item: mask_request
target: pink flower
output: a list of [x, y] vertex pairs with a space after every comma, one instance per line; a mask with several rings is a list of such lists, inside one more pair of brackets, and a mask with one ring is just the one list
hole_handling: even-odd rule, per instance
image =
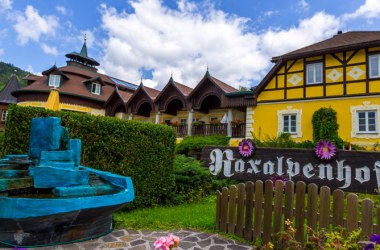
[[179, 245], [179, 239], [178, 237], [171, 234], [170, 234], [166, 237], [161, 237], [157, 240], [155, 241], [154, 246], [156, 250], [170, 250], [174, 247], [178, 247]]
[[315, 147], [315, 152], [318, 157], [323, 160], [329, 160], [333, 158], [335, 156], [336, 152], [336, 147], [334, 143], [328, 140], [322, 140], [318, 142]]
[[168, 250], [169, 250], [169, 246], [167, 245], [167, 241], [166, 237], [160, 237], [159, 239], [155, 241], [154, 245], [155, 249]]

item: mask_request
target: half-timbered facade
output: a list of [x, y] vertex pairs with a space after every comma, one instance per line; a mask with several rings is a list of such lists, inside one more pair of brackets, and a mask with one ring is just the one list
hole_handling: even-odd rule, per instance
[[275, 65], [257, 87], [254, 94], [255, 102], [252, 118], [252, 131], [256, 137], [263, 138], [270, 136], [276, 136], [284, 132], [289, 133], [297, 140], [312, 140], [312, 117], [314, 112], [322, 107], [331, 107], [338, 113], [339, 134], [342, 139], [349, 142], [368, 147], [380, 141], [380, 32], [339, 32], [333, 37], [326, 40], [272, 59]]

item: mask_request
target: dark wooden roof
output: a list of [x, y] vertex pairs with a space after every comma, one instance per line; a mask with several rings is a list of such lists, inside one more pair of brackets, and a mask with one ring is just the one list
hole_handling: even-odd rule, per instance
[[[85, 99], [101, 102], [106, 102], [114, 91], [115, 87], [118, 87], [121, 93], [126, 92], [131, 92], [132, 94], [133, 90], [127, 86], [118, 84], [114, 81], [108, 76], [100, 73], [71, 65], [65, 66], [53, 70], [61, 72], [68, 77], [63, 81], [62, 85], [59, 89], [61, 95], [68, 95], [81, 97]], [[25, 78], [28, 81], [29, 85], [12, 93], [16, 97], [22, 94], [28, 92], [41, 92], [46, 93], [50, 92], [51, 87], [49, 87], [47, 83], [48, 77], [47, 75], [41, 76], [30, 75]], [[103, 85], [101, 95], [96, 95], [91, 93], [88, 87], [85, 83], [89, 81], [95, 81], [99, 82]]]
[[166, 112], [169, 105], [172, 101], [177, 100], [181, 102], [183, 106], [178, 108], [180, 109], [184, 108], [187, 109], [189, 105], [188, 104], [187, 97], [192, 90], [192, 88], [186, 86], [180, 83], [174, 81], [172, 77], [171, 77], [168, 82], [163, 89], [159, 94], [155, 100], [155, 102], [158, 106], [160, 112]]
[[380, 46], [380, 31], [351, 31], [353, 32], [340, 33], [335, 35], [331, 38], [311, 45], [288, 53], [281, 56], [271, 58], [274, 63], [280, 59], [286, 60], [300, 58], [332, 53], [340, 52], [353, 49], [357, 49], [369, 47], [374, 46]]
[[17, 98], [11, 95], [12, 92], [19, 89], [20, 87], [20, 85], [15, 75], [12, 75], [11, 79], [8, 82], [0, 92], [0, 103], [6, 103], [10, 104], [13, 103], [17, 103]]

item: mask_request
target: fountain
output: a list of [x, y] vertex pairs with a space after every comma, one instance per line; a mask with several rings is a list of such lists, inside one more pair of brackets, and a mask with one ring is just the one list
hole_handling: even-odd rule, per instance
[[80, 165], [81, 155], [81, 141], [77, 139], [70, 139], [67, 128], [61, 126], [61, 118], [53, 117], [46, 118], [33, 118], [31, 125], [29, 151], [28, 155], [6, 155], [0, 162], [0, 243], [10, 246], [22, 247], [61, 244], [76, 241], [92, 239], [109, 233], [112, 229], [112, 213], [134, 200], [134, 191], [131, 178], [118, 175], [108, 172], [101, 171]]

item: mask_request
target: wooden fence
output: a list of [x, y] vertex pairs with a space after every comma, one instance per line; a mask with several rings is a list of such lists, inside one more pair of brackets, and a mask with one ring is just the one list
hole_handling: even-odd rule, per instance
[[[271, 179], [264, 182], [261, 181], [241, 183], [236, 186], [224, 187], [221, 192], [217, 190], [216, 225], [218, 230], [244, 237], [246, 240], [253, 241], [257, 238], [262, 238], [265, 244], [270, 241], [273, 234], [284, 230], [285, 226], [285, 220], [288, 219], [293, 222], [293, 226], [296, 230], [295, 238], [299, 241], [305, 241], [306, 233], [306, 225], [315, 231], [321, 229], [330, 230], [331, 227], [340, 226], [345, 228], [350, 232], [360, 227], [365, 235], [369, 235], [380, 232], [380, 212], [380, 205], [375, 209], [373, 200], [367, 199], [363, 199], [359, 207], [358, 195], [351, 193], [346, 196], [343, 191], [338, 189], [334, 190], [332, 194], [330, 188], [325, 185], [318, 190], [317, 184], [311, 184], [307, 185], [301, 181], [295, 184], [291, 181], [287, 181], [285, 185], [280, 181], [277, 181], [274, 188]], [[376, 224], [373, 222], [376, 217]]]

